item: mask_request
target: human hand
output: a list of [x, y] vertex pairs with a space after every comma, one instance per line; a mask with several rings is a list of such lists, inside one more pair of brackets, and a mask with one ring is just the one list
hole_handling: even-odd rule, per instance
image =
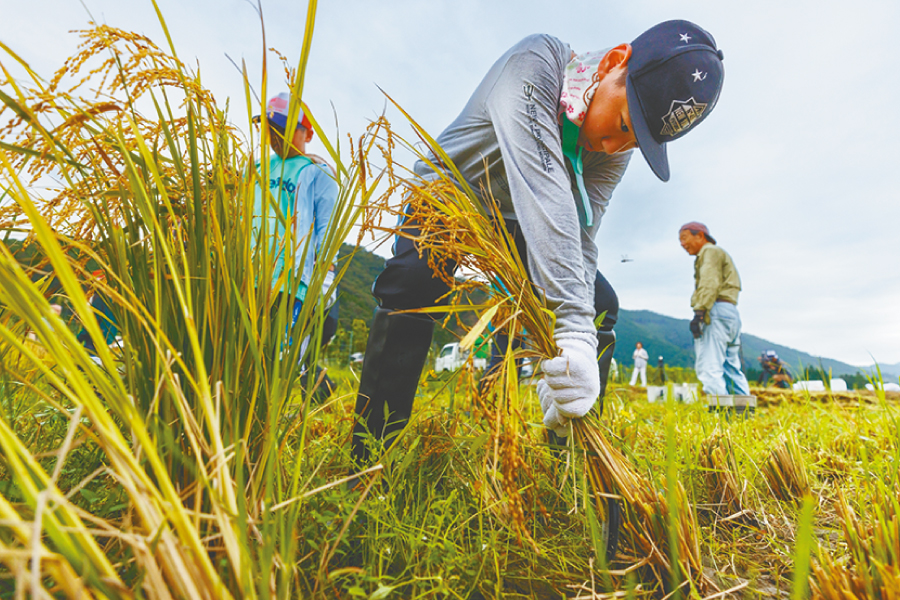
[[689, 326], [692, 334], [695, 339], [699, 339], [702, 335], [702, 331], [701, 324], [704, 320], [706, 311], [702, 310], [694, 311], [694, 316]]
[[600, 391], [600, 381], [597, 360], [597, 338], [595, 333], [581, 333], [575, 332], [558, 334], [555, 339], [561, 353], [558, 357], [542, 361], [541, 366], [544, 375], [542, 380], [544, 395], [549, 398], [561, 417], [570, 418], [581, 418], [589, 412], [598, 398]]
[[553, 402], [550, 392], [551, 390], [545, 381], [542, 378], [537, 385], [537, 391], [544, 417], [543, 422], [544, 426], [553, 431], [560, 437], [566, 437], [569, 433], [569, 424], [570, 420], [560, 415], [556, 406]]

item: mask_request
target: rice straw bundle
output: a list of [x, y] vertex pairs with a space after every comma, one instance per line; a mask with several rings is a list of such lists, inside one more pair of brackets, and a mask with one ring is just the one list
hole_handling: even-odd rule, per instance
[[877, 487], [868, 524], [863, 522], [850, 506], [843, 492], [839, 488], [837, 503], [838, 515], [843, 526], [844, 536], [849, 552], [848, 561], [837, 561], [822, 551], [819, 561], [812, 561], [812, 575], [809, 580], [813, 599], [836, 600], [847, 600], [859, 598], [879, 598], [889, 600], [900, 600], [900, 494], [895, 487], [891, 490], [882, 482], [877, 482]]
[[[479, 311], [483, 316], [465, 339], [479, 336], [489, 321], [516, 334], [523, 329], [529, 333], [527, 349], [508, 350], [503, 369], [487, 383], [487, 391], [476, 396], [476, 402], [489, 428], [492, 440], [484, 463], [491, 478], [499, 478], [508, 499], [514, 524], [530, 540], [524, 522], [522, 485], [517, 481], [525, 476], [518, 449], [524, 426], [516, 372], [516, 359], [526, 356], [549, 358], [558, 354], [553, 338], [554, 315], [537, 295], [513, 244], [492, 201], [486, 210], [454, 165], [433, 139], [404, 112], [420, 139], [425, 142], [436, 159], [431, 159], [394, 133], [383, 118], [370, 129], [370, 135], [385, 136], [379, 145], [387, 165], [388, 190], [375, 206], [363, 230], [385, 232], [414, 239], [420, 252], [428, 254], [430, 267], [456, 292], [480, 288], [490, 295], [487, 305], [461, 305], [459, 292], [447, 298], [451, 305], [424, 309], [418, 312], [457, 314], [462, 311]], [[676, 535], [679, 567], [674, 575], [665, 540], [670, 538], [668, 501], [632, 469], [625, 457], [609, 443], [597, 419], [590, 417], [574, 421], [575, 443], [587, 458], [588, 476], [596, 500], [617, 493], [624, 498], [629, 521], [626, 527], [634, 554], [642, 556], [663, 585], [670, 581], [693, 582], [702, 592], [714, 585], [702, 574], [695, 520], [681, 485], [672, 482], [678, 518]], [[391, 154], [398, 141], [441, 174], [433, 182], [413, 176], [408, 180], [395, 174]], [[383, 226], [384, 214], [414, 222], [419, 231], [413, 236], [402, 226]], [[452, 264], [479, 273], [480, 279], [457, 280], [446, 270]], [[391, 206], [388, 201], [398, 192], [403, 195], [404, 207]], [[491, 198], [490, 189], [481, 189], [481, 197]], [[602, 515], [606, 507], [597, 506]]]
[[[584, 451], [592, 487], [597, 491], [617, 494], [623, 499], [625, 507], [624, 539], [629, 542], [630, 551], [636, 557], [640, 557], [657, 582], [664, 587], [682, 586], [691, 583], [702, 593], [715, 588], [714, 583], [705, 576], [702, 569], [696, 519], [687, 501], [686, 491], [680, 481], [662, 483], [669, 488], [669, 497], [655, 489], [653, 485], [635, 471], [625, 456], [609, 442], [600, 423], [593, 412], [584, 418], [572, 421], [576, 447]], [[671, 548], [668, 542], [676, 539], [677, 548]], [[677, 560], [677, 566], [673, 566], [673, 559]], [[671, 585], [675, 580], [681, 583]]]
[[735, 456], [733, 443], [728, 432], [716, 432], [701, 445], [700, 454], [700, 465], [704, 472], [706, 487], [710, 495], [710, 501], [726, 510], [726, 515], [717, 511], [718, 516], [727, 521], [739, 520], [756, 522], [751, 512], [744, 507], [744, 494], [747, 488], [747, 480], [739, 481], [739, 471]]
[[800, 502], [804, 496], [810, 493], [810, 485], [806, 467], [799, 444], [794, 434], [789, 432], [782, 437], [761, 469], [772, 492], [779, 500]]

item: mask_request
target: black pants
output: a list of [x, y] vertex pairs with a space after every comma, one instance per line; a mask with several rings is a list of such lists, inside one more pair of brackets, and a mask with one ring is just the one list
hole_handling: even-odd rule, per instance
[[[322, 337], [320, 343], [320, 347], [325, 348], [337, 331], [338, 326], [339, 304], [339, 295], [340, 287], [335, 292], [336, 298], [334, 303], [325, 316], [322, 331]], [[288, 334], [289, 334], [300, 314], [304, 302], [294, 297], [292, 302], [290, 322], [287, 327]], [[278, 311], [285, 296], [284, 292], [280, 292], [271, 309], [270, 316], [273, 322], [276, 320]]]
[[[373, 286], [373, 294], [383, 308], [398, 310], [413, 309], [433, 306], [446, 303], [447, 299], [438, 300], [449, 291], [449, 286], [438, 276], [434, 274], [428, 264], [428, 252], [423, 252], [421, 258], [412, 240], [404, 237], [397, 237], [394, 248], [394, 256], [386, 261], [385, 268], [377, 278]], [[594, 284], [594, 306], [597, 315], [607, 312], [599, 330], [607, 332], [612, 330], [616, 322], [619, 305], [615, 291], [603, 275], [597, 272]], [[528, 269], [526, 242], [516, 221], [506, 220], [505, 225], [512, 237], [524, 266]], [[401, 229], [411, 235], [418, 235], [418, 227], [413, 223], [402, 225]], [[458, 265], [449, 261], [446, 265], [447, 275], [452, 275]]]

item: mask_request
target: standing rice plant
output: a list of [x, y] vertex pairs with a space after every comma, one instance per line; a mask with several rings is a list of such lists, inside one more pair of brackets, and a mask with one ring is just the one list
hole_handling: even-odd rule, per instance
[[810, 566], [813, 550], [813, 520], [816, 501], [812, 496], [804, 496], [802, 503], [795, 541], [793, 586], [791, 600], [803, 600], [808, 597], [809, 587], [808, 582]]
[[[307, 497], [316, 492], [302, 476], [308, 419], [304, 416], [311, 389], [300, 395], [299, 424], [282, 422], [306, 358], [301, 340], [319, 336], [325, 307], [310, 300], [289, 332], [289, 303], [277, 299], [296, 295], [297, 281], [282, 277], [273, 282], [270, 244], [258, 242], [251, 229], [256, 182], [269, 180], [265, 159], [258, 172], [253, 155], [268, 152], [268, 128], [244, 141], [198, 76], [179, 61], [172, 43], [165, 52], [146, 37], [98, 25], [81, 33], [85, 43], [48, 83], [5, 45], [0, 117], [8, 118], [0, 151], [0, 176], [7, 201], [0, 212], [2, 226], [28, 229], [31, 242], [39, 245], [96, 354], [89, 353], [4, 246], [0, 251], [0, 300], [10, 318], [0, 319], [0, 342], [38, 372], [52, 391], [49, 400], [70, 419], [69, 437], [56, 451], [56, 471], [48, 474], [7, 424], [0, 420], [0, 441], [9, 471], [29, 510], [2, 502], [4, 545], [0, 558], [35, 598], [46, 594], [46, 585], [71, 597], [231, 598], [294, 597], [315, 586], [293, 569], [302, 540], [295, 533]], [[124, 492], [128, 502], [123, 510], [100, 516], [75, 507], [70, 491], [59, 488], [59, 473], [74, 435], [89, 437], [103, 453], [104, 470]], [[370, 192], [360, 187], [358, 166], [345, 166], [308, 108], [304, 107], [336, 165], [341, 193], [309, 286], [314, 299]], [[113, 353], [88, 300], [87, 288], [107, 299], [121, 338], [120, 350]], [[293, 98], [301, 98], [316, 4], [309, 5], [302, 57], [290, 85]], [[304, 233], [288, 229], [275, 245], [297, 254], [313, 252]], [[43, 360], [22, 340], [20, 323], [33, 330], [50, 360]], [[4, 60], [25, 69], [27, 80], [14, 80]], [[40, 195], [34, 188], [47, 180], [57, 182]], [[99, 266], [105, 281], [90, 278], [89, 271]], [[248, 111], [265, 112], [248, 99]]]
[[[386, 164], [388, 188], [368, 216], [364, 229], [413, 238], [420, 253], [427, 253], [432, 270], [452, 289], [445, 306], [421, 309], [417, 312], [452, 315], [473, 310], [481, 316], [464, 340], [474, 340], [491, 323], [518, 336], [528, 331], [521, 349], [515, 350], [510, 344], [501, 369], [474, 394], [479, 416], [490, 432], [491, 444], [485, 444], [484, 469], [492, 489], [504, 493], [509, 520], [516, 531], [534, 544], [527, 528], [524, 506], [540, 504], [533, 494], [532, 475], [521, 458], [521, 445], [526, 433], [523, 400], [518, 391], [517, 361], [525, 357], [539, 359], [557, 356], [553, 335], [555, 319], [532, 284], [493, 202], [482, 203], [441, 148], [408, 114], [404, 113], [431, 154], [425, 154], [396, 134], [385, 121], [378, 123], [381, 155]], [[696, 519], [680, 482], [672, 480], [669, 500], [631, 467], [627, 459], [609, 442], [604, 428], [594, 414], [573, 422], [574, 446], [583, 462], [595, 505], [591, 508], [602, 522], [606, 520], [606, 501], [610, 496], [623, 498], [628, 518], [626, 529], [632, 555], [643, 565], [647, 565], [655, 581], [665, 589], [673, 579], [706, 591], [715, 587], [703, 573], [700, 561]], [[393, 164], [392, 153], [398, 145], [409, 149], [416, 157], [429, 163], [438, 176], [426, 181], [409, 171], [403, 172]], [[472, 289], [481, 289], [489, 298], [484, 305], [466, 305], [461, 299]], [[452, 274], [454, 265], [477, 276], [456, 279]], [[413, 237], [402, 225], [407, 220], [415, 223], [420, 232]], [[676, 547], [670, 555], [669, 533]], [[490, 198], [490, 189], [482, 189], [481, 196]]]

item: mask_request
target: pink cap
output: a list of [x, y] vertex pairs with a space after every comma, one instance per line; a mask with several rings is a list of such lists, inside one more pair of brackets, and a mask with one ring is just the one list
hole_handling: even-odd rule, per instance
[[[266, 109], [267, 120], [283, 129], [287, 129], [287, 121], [289, 110], [289, 105], [290, 97], [288, 93], [282, 92], [270, 98], [267, 104]], [[301, 108], [299, 116], [300, 120], [299, 126], [312, 131], [312, 126], [309, 119]], [[259, 121], [260, 117], [256, 116], [253, 121]]]
[[683, 225], [679, 230], [679, 234], [683, 231], [687, 230], [690, 231], [695, 235], [700, 232], [704, 233], [707, 240], [713, 244], [717, 244], [715, 240], [711, 235], [706, 225], [699, 222], [693, 221]]

